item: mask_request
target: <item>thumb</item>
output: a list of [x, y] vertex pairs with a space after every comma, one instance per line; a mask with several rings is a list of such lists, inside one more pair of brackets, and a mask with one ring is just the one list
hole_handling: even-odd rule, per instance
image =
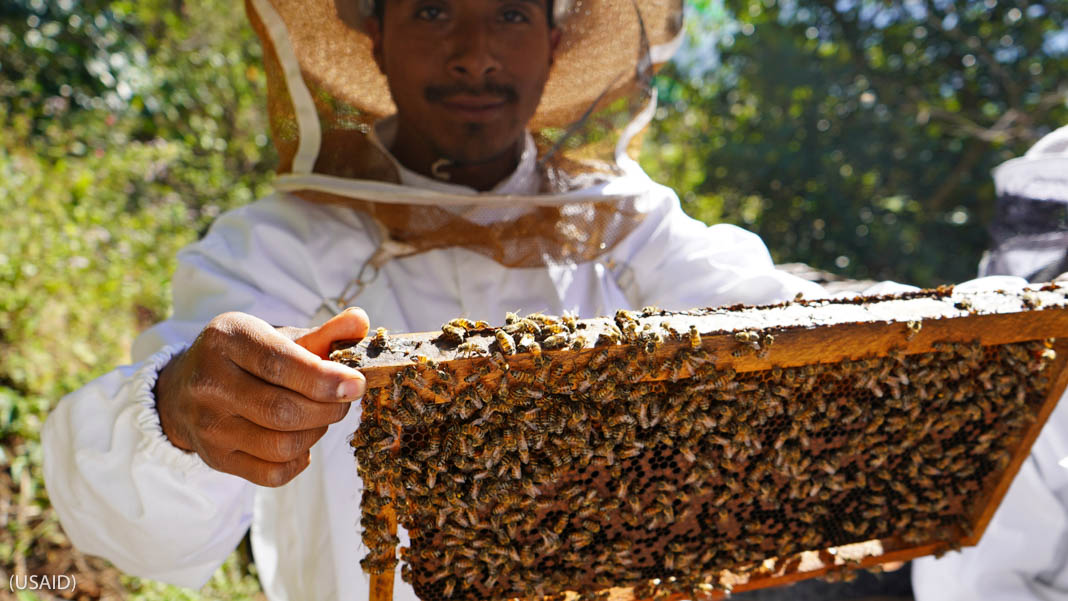
[[338, 341], [363, 339], [367, 334], [369, 327], [369, 320], [366, 312], [359, 308], [351, 307], [316, 328], [308, 330], [290, 329], [287, 333], [293, 336], [296, 343], [322, 358], [326, 359], [330, 352], [332, 343]]

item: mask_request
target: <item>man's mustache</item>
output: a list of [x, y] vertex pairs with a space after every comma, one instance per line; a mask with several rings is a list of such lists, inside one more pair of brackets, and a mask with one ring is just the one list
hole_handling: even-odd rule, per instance
[[461, 84], [457, 84], [441, 86], [429, 86], [425, 88], [424, 93], [426, 100], [433, 102], [441, 102], [446, 101], [451, 97], [460, 95], [471, 96], [495, 96], [509, 103], [517, 101], [518, 95], [514, 87], [506, 84], [492, 83], [488, 82], [480, 87], [472, 87]]

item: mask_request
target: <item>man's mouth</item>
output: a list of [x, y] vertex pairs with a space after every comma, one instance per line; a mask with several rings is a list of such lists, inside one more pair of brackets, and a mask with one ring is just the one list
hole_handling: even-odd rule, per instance
[[427, 99], [440, 105], [464, 121], [473, 122], [484, 122], [497, 118], [507, 105], [515, 100], [515, 92], [507, 86], [496, 86], [493, 90], [475, 90], [450, 88], [431, 88], [427, 90]]
[[465, 120], [474, 121], [486, 121], [493, 118], [503, 109], [507, 102], [504, 98], [496, 96], [455, 95], [441, 100], [441, 104], [451, 112], [458, 114]]
[[470, 95], [462, 94], [448, 97], [442, 100], [442, 103], [452, 107], [468, 110], [475, 110], [491, 108], [500, 106], [506, 103], [506, 99], [498, 96], [476, 95]]

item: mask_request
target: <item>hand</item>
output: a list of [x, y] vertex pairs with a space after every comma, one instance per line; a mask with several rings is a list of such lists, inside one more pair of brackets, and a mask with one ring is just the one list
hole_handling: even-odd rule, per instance
[[360, 372], [326, 359], [332, 341], [362, 339], [368, 332], [368, 316], [360, 309], [350, 308], [316, 329], [276, 328], [253, 316], [236, 312], [222, 314], [212, 320], [184, 353], [173, 358], [159, 374], [156, 389], [157, 408], [163, 432], [176, 447], [197, 453], [209, 466], [264, 486], [282, 486], [306, 468], [310, 461], [310, 448], [327, 430], [327, 426], [344, 418], [352, 401], [362, 397], [367, 383]]

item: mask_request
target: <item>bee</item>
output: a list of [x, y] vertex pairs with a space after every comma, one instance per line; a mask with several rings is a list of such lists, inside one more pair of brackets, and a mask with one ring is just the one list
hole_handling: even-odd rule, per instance
[[436, 369], [438, 365], [436, 361], [424, 355], [418, 354], [414, 355], [413, 359], [416, 365], [423, 368]]
[[599, 334], [596, 343], [597, 345], [606, 344], [619, 344], [624, 340], [624, 336], [621, 330], [614, 325], [609, 324], [606, 329], [606, 331]]
[[734, 437], [734, 442], [747, 446], [754, 447], [758, 450], [761, 450], [762, 446], [760, 441], [754, 429], [746, 423], [737, 423], [735, 428]]
[[650, 335], [645, 337], [645, 342], [643, 350], [644, 350], [646, 354], [652, 354], [663, 344], [664, 340], [660, 334], [655, 332]]
[[667, 333], [671, 340], [681, 340], [685, 337], [679, 331], [672, 326], [670, 321], [665, 320], [660, 323], [660, 329]]
[[607, 382], [596, 390], [593, 395], [593, 400], [599, 403], [603, 403], [609, 400], [615, 392], [615, 384], [612, 382]]
[[476, 322], [463, 318], [457, 318], [449, 321], [446, 325], [459, 328], [466, 330], [479, 329], [483, 327], [488, 327], [487, 323], [482, 321]]
[[443, 342], [454, 344], [458, 344], [462, 343], [466, 335], [467, 329], [448, 323], [441, 326], [442, 333], [439, 337]]
[[622, 413], [609, 417], [604, 423], [612, 430], [634, 424], [634, 418], [628, 414], [624, 413]]
[[376, 328], [373, 338], [368, 345], [378, 349], [388, 349], [388, 330], [383, 327]]
[[588, 368], [596, 371], [601, 369], [610, 358], [610, 353], [606, 350], [602, 350], [590, 360], [587, 366]]
[[922, 322], [917, 320], [911, 320], [906, 323], [907, 332], [906, 335], [906, 340], [910, 340], [916, 336], [922, 329]]
[[571, 331], [574, 332], [578, 327], [576, 314], [569, 311], [564, 311], [560, 319], [560, 322]]
[[542, 326], [542, 332], [545, 333], [546, 332], [550, 335], [564, 334], [568, 334], [572, 331], [564, 325], [559, 323], [555, 323], [551, 324], [546, 324]]
[[[587, 532], [595, 535], [601, 531], [601, 523], [594, 520], [586, 519], [582, 521], [582, 528]], [[589, 508], [587, 512], [595, 513], [601, 509], [595, 505]]]
[[691, 324], [688, 333], [688, 337], [690, 348], [696, 350], [701, 346], [701, 336], [696, 326], [696, 325]]
[[568, 348], [573, 351], [577, 351], [582, 349], [586, 347], [587, 343], [586, 337], [580, 335], [573, 338], [569, 343]]
[[548, 315], [538, 312], [534, 312], [525, 317], [542, 325], [549, 325], [558, 324], [559, 320], [556, 316]]
[[[529, 447], [524, 431], [520, 428], [517, 438], [517, 451], [518, 451], [521, 463], [528, 464], [530, 460], [529, 453]], [[532, 496], [537, 496], [537, 489], [534, 487]]]
[[734, 334], [735, 340], [744, 344], [754, 347], [759, 346], [760, 334], [755, 331], [739, 331]]
[[509, 378], [520, 384], [527, 385], [534, 383], [535, 375], [530, 371], [515, 371], [510, 373]]
[[519, 339], [516, 343], [516, 350], [520, 352], [526, 351], [530, 349], [532, 345], [537, 344], [535, 337], [529, 333], [524, 333], [520, 335]]
[[528, 318], [523, 318], [511, 324], [507, 325], [503, 328], [507, 333], [512, 334], [528, 333], [537, 336], [541, 336], [541, 328], [537, 322]]
[[357, 367], [361, 364], [362, 358], [358, 353], [355, 347], [351, 347], [347, 348], [334, 350], [330, 353], [330, 359], [335, 361], [344, 362], [350, 366]]
[[1041, 299], [1033, 291], [1027, 290], [1022, 295], [1022, 304], [1029, 309], [1033, 309], [1042, 305]]
[[542, 341], [542, 344], [545, 349], [554, 349], [563, 347], [568, 345], [569, 341], [569, 335], [565, 333], [560, 333], [556, 334], [553, 334], [549, 336]]
[[766, 357], [770, 350], [770, 348], [774, 342], [775, 338], [771, 333], [765, 333], [759, 343], [760, 347], [757, 356], [760, 358]]
[[607, 465], [611, 466], [616, 464], [614, 445], [612, 441], [609, 440], [595, 447], [593, 451], [596, 456], [602, 457]]
[[[446, 365], [445, 367], [436, 369], [435, 372], [439, 381], [447, 386], [452, 384], [454, 380], [453, 374], [449, 368]], [[443, 390], [439, 393], [443, 396], [448, 396], [448, 390]]]
[[[463, 355], [469, 357], [473, 355], [477, 356], [486, 355], [487, 351], [480, 346], [477, 342], [465, 342], [456, 347], [457, 356]], [[475, 371], [470, 377], [474, 377], [475, 381], [485, 375]]]
[[715, 388], [720, 389], [728, 388], [726, 387], [734, 381], [734, 371], [717, 372], [711, 377], [711, 382]]
[[497, 344], [502, 352], [507, 355], [515, 354], [516, 350], [512, 337], [501, 329], [499, 329], [494, 331]]
[[573, 532], [570, 538], [571, 542], [574, 544], [575, 548], [581, 548], [589, 545], [594, 539], [594, 534], [584, 530], [578, 530]]

